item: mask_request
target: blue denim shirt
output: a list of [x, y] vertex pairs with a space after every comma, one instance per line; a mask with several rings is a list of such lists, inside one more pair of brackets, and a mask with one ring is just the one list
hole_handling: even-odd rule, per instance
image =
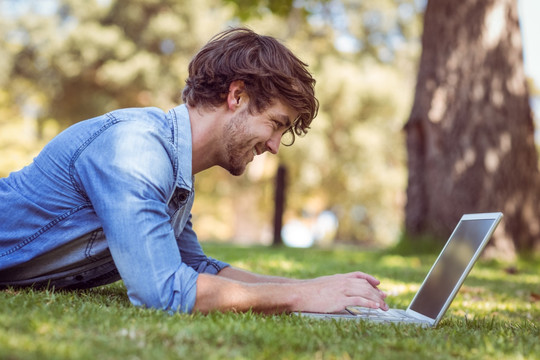
[[132, 304], [173, 311], [191, 312], [196, 298], [196, 283], [199, 272], [215, 274], [228, 265], [207, 257], [203, 252], [191, 225], [191, 209], [194, 198], [192, 167], [192, 145], [189, 115], [185, 105], [180, 105], [167, 113], [155, 108], [131, 109], [119, 110], [75, 124], [54, 138], [28, 166], [0, 180], [0, 285], [25, 285], [52, 286], [59, 288], [86, 288], [109, 283], [122, 278]]

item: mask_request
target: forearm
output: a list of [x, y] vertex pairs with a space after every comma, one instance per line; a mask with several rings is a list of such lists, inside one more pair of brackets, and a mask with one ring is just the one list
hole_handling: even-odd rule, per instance
[[[200, 274], [197, 281], [197, 293], [194, 311], [199, 311], [203, 313], [207, 313], [211, 311], [235, 311], [242, 312], [250, 310], [263, 313], [280, 313], [294, 310], [297, 302], [297, 295], [292, 291], [290, 284], [274, 283], [250, 283], [236, 280], [221, 276], [217, 276], [204, 274]], [[241, 273], [234, 273], [237, 275]]]
[[[197, 279], [196, 302], [193, 310], [205, 313], [212, 311], [236, 311], [241, 312], [250, 310], [266, 313], [276, 313], [296, 311], [317, 312], [331, 312], [342, 311], [348, 306], [362, 306], [376, 308], [387, 309], [384, 299], [386, 295], [376, 287], [380, 282], [371, 276], [360, 272], [333, 275], [309, 280], [299, 280], [290, 282], [283, 278], [269, 278], [279, 282], [247, 282], [246, 279], [251, 281], [265, 279], [265, 277], [232, 268], [228, 270], [224, 269], [217, 275], [200, 274]], [[280, 283], [280, 279], [286, 281]]]
[[258, 274], [250, 272], [230, 266], [223, 269], [217, 274], [220, 276], [229, 279], [252, 284], [272, 283], [277, 284], [297, 283], [303, 280], [282, 277], [274, 276], [270, 276]]

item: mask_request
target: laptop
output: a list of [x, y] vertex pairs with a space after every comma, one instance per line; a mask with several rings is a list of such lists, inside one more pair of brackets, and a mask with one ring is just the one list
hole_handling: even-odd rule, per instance
[[410, 323], [432, 328], [437, 325], [447, 310], [470, 271], [504, 215], [500, 211], [496, 213], [465, 214], [461, 218], [412, 301], [406, 310], [396, 309], [383, 310], [352, 306], [339, 313], [298, 313], [299, 315], [313, 317], [372, 321], [386, 323]]

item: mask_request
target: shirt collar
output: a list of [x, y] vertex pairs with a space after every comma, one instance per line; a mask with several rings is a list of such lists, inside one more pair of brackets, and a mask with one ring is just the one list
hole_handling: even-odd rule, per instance
[[179, 187], [188, 189], [192, 192], [193, 185], [192, 162], [192, 142], [191, 125], [188, 111], [186, 105], [182, 104], [170, 110], [168, 115], [172, 124], [173, 137], [173, 141], [176, 146], [177, 152], [177, 162], [176, 166], [178, 170], [176, 178], [176, 186]]

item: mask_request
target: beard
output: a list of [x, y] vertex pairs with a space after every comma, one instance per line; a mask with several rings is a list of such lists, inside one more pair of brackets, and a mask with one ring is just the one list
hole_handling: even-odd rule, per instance
[[224, 169], [228, 170], [231, 175], [236, 176], [242, 175], [249, 161], [251, 161], [252, 147], [250, 147], [248, 139], [249, 139], [247, 127], [247, 122], [248, 118], [247, 113], [247, 108], [240, 113], [231, 119], [231, 120], [225, 127], [226, 140], [227, 142], [225, 147], [226, 151], [227, 163]]

